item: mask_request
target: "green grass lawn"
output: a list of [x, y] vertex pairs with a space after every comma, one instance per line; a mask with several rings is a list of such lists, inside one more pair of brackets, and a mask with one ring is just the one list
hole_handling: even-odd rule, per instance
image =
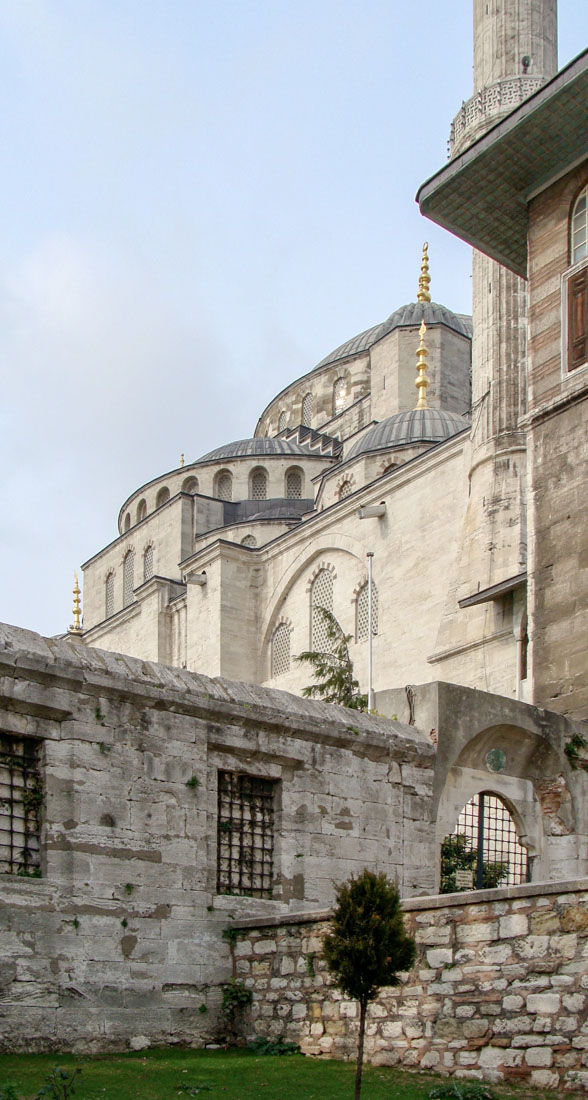
[[[30, 1100], [44, 1082], [45, 1076], [55, 1065], [70, 1069], [79, 1064], [83, 1074], [76, 1083], [75, 1100], [189, 1100], [195, 1094], [205, 1100], [302, 1100], [353, 1100], [354, 1064], [299, 1056], [263, 1056], [247, 1051], [197, 1051], [172, 1048], [135, 1054], [108, 1055], [89, 1058], [61, 1055], [0, 1055], [0, 1089], [10, 1081], [16, 1083], [18, 1096]], [[430, 1089], [442, 1079], [428, 1074], [412, 1074], [391, 1069], [365, 1066], [362, 1100], [426, 1100]], [[508, 1090], [496, 1088], [497, 1098], [521, 1100], [529, 1094], [525, 1089]], [[205, 1084], [211, 1087], [199, 1093], [181, 1090]], [[535, 1100], [548, 1100], [547, 1093], [534, 1091]]]

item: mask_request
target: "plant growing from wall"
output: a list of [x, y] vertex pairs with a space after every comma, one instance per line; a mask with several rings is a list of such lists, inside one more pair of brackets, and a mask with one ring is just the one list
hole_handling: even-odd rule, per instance
[[245, 986], [243, 982], [233, 977], [231, 981], [222, 985], [222, 998], [220, 1012], [225, 1023], [229, 1042], [234, 1042], [236, 1035], [236, 1026], [239, 1017], [247, 1006], [251, 1004], [253, 997], [252, 991]]
[[313, 610], [319, 614], [324, 621], [329, 648], [325, 651], [313, 650], [305, 651], [294, 658], [297, 662], [311, 665], [316, 683], [303, 688], [302, 695], [311, 698], [318, 698], [353, 709], [366, 711], [368, 703], [367, 696], [360, 693], [358, 680], [354, 677], [353, 665], [349, 652], [350, 635], [346, 635], [332, 612], [325, 608], [315, 605]]
[[579, 733], [575, 733], [566, 743], [564, 747], [564, 751], [570, 765], [573, 770], [581, 770], [588, 771], [588, 756], [584, 750], [588, 750], [588, 741], [585, 736]]
[[362, 873], [339, 886], [336, 895], [336, 907], [331, 925], [332, 931], [325, 937], [324, 950], [326, 966], [345, 995], [359, 1001], [360, 1011], [357, 1061], [355, 1083], [355, 1100], [360, 1100], [367, 1006], [377, 995], [381, 986], [395, 986], [399, 984], [398, 972], [411, 968], [415, 955], [415, 941], [406, 931], [397, 887], [382, 873], [377, 874], [366, 869]]

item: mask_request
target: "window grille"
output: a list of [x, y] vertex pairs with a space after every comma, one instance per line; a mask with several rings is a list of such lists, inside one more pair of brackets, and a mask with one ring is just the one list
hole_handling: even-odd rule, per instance
[[232, 475], [227, 471], [220, 474], [217, 479], [216, 495], [220, 500], [227, 501], [232, 501]]
[[241, 541], [241, 545], [250, 547], [254, 547], [258, 544], [256, 538], [252, 535], [246, 535]]
[[341, 500], [348, 496], [352, 493], [352, 487], [350, 481], [346, 480], [341, 484], [339, 491], [339, 500]]
[[272, 676], [277, 677], [289, 671], [290, 667], [290, 629], [287, 624], [283, 623], [278, 626], [274, 632], [272, 640]]
[[323, 568], [317, 575], [312, 585], [311, 594], [311, 628], [310, 649], [326, 652], [332, 647], [332, 642], [328, 636], [328, 626], [319, 608], [332, 612], [333, 608], [333, 579], [331, 573]]
[[345, 409], [347, 395], [346, 388], [346, 382], [344, 378], [339, 378], [334, 382], [333, 393], [333, 414], [336, 415]]
[[124, 557], [123, 566], [123, 607], [127, 606], [133, 602], [134, 596], [134, 551], [129, 550]]
[[312, 413], [313, 399], [311, 393], [307, 393], [304, 398], [302, 404], [302, 425], [310, 427], [312, 423]]
[[573, 264], [577, 263], [586, 258], [588, 251], [588, 225], [587, 212], [588, 188], [585, 188], [576, 201], [572, 217], [571, 234], [572, 238], [571, 243], [571, 258]]
[[40, 860], [39, 841], [43, 792], [39, 766], [39, 743], [33, 740], [0, 733], [0, 873], [9, 873], [35, 877], [40, 876]]
[[[368, 619], [369, 615], [369, 589], [367, 581], [358, 593], [356, 609], [356, 639], [358, 643], [367, 640], [369, 635]], [[372, 635], [377, 635], [378, 631], [378, 590], [375, 582], [372, 582]]]
[[[520, 842], [512, 816], [500, 796], [484, 791], [469, 801], [460, 812], [455, 829], [443, 842], [441, 876], [441, 892], [450, 892], [461, 889], [479, 889], [515, 885], [529, 880], [529, 863], [527, 851]], [[459, 872], [467, 871], [465, 878], [471, 877], [471, 882], [460, 885]]]
[[294, 469], [288, 471], [286, 478], [286, 499], [301, 499], [302, 495], [302, 474], [300, 470]]
[[281, 411], [279, 416], [278, 427], [279, 432], [283, 431], [286, 427], [287, 419], [285, 411]]
[[144, 555], [144, 580], [146, 581], [153, 577], [154, 573], [154, 550], [152, 545], [149, 545], [146, 549]]
[[264, 469], [257, 469], [253, 471], [251, 479], [251, 499], [256, 500], [265, 500], [267, 497], [267, 475]]
[[218, 776], [217, 884], [218, 893], [268, 898], [272, 897], [274, 833], [276, 781], [221, 771]]
[[105, 617], [107, 618], [114, 614], [114, 573], [109, 573], [105, 582]]

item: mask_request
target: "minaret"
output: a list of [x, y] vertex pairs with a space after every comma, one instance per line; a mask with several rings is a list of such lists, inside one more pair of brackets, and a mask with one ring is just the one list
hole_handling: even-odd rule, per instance
[[[526, 564], [525, 477], [526, 457], [524, 432], [519, 425], [526, 408], [526, 283], [476, 250], [473, 255], [472, 432], [472, 452], [470, 474], [470, 504], [466, 521], [461, 598], [481, 589], [502, 583], [523, 572]], [[557, 0], [474, 0], [474, 97], [464, 104], [453, 125], [449, 144], [454, 157], [557, 72]]]

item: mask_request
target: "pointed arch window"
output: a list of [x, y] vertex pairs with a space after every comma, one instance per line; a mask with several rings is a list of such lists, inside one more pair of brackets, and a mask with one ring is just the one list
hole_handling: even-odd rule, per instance
[[144, 569], [144, 582], [152, 578], [154, 574], [154, 550], [153, 545], [148, 545], [145, 550], [143, 559]]
[[278, 432], [283, 431], [286, 427], [287, 421], [287, 417], [286, 413], [283, 409], [279, 414], [278, 428]]
[[[358, 593], [356, 604], [356, 640], [358, 643], [367, 640], [369, 636], [369, 588], [367, 580]], [[372, 635], [378, 635], [379, 602], [378, 591], [375, 582], [372, 582]]]
[[105, 586], [105, 617], [108, 618], [114, 614], [114, 573], [110, 572], [106, 577]]
[[571, 221], [571, 258], [572, 264], [578, 263], [585, 259], [588, 254], [588, 187], [586, 187], [578, 197], [574, 205]]
[[347, 386], [346, 381], [343, 377], [339, 377], [334, 383], [333, 392], [333, 415], [337, 415], [343, 411], [346, 405], [347, 395]]
[[313, 400], [312, 393], [307, 393], [304, 397], [302, 404], [302, 425], [310, 427], [312, 423]]
[[286, 499], [302, 499], [302, 493], [303, 477], [301, 469], [293, 468], [288, 470], [286, 476]]
[[290, 628], [287, 623], [282, 623], [277, 626], [272, 638], [272, 677], [280, 676], [289, 671], [290, 667]]
[[341, 500], [348, 496], [352, 494], [352, 486], [350, 480], [345, 480], [339, 488], [338, 499]]
[[325, 652], [329, 650], [331, 643], [328, 636], [327, 624], [319, 609], [321, 608], [333, 612], [333, 578], [331, 572], [322, 568], [316, 576], [311, 587], [311, 616], [310, 649]]
[[256, 547], [257, 543], [256, 539], [253, 535], [249, 534], [244, 537], [241, 541], [241, 545], [246, 546], [252, 548]]
[[215, 481], [215, 496], [221, 500], [226, 501], [232, 501], [232, 474], [228, 471], [224, 470], [217, 474]]
[[126, 607], [132, 603], [134, 598], [134, 563], [135, 555], [133, 550], [128, 550], [123, 559], [123, 607]]
[[250, 499], [257, 500], [265, 500], [267, 497], [267, 488], [268, 480], [266, 470], [261, 467], [252, 470], [250, 486]]

